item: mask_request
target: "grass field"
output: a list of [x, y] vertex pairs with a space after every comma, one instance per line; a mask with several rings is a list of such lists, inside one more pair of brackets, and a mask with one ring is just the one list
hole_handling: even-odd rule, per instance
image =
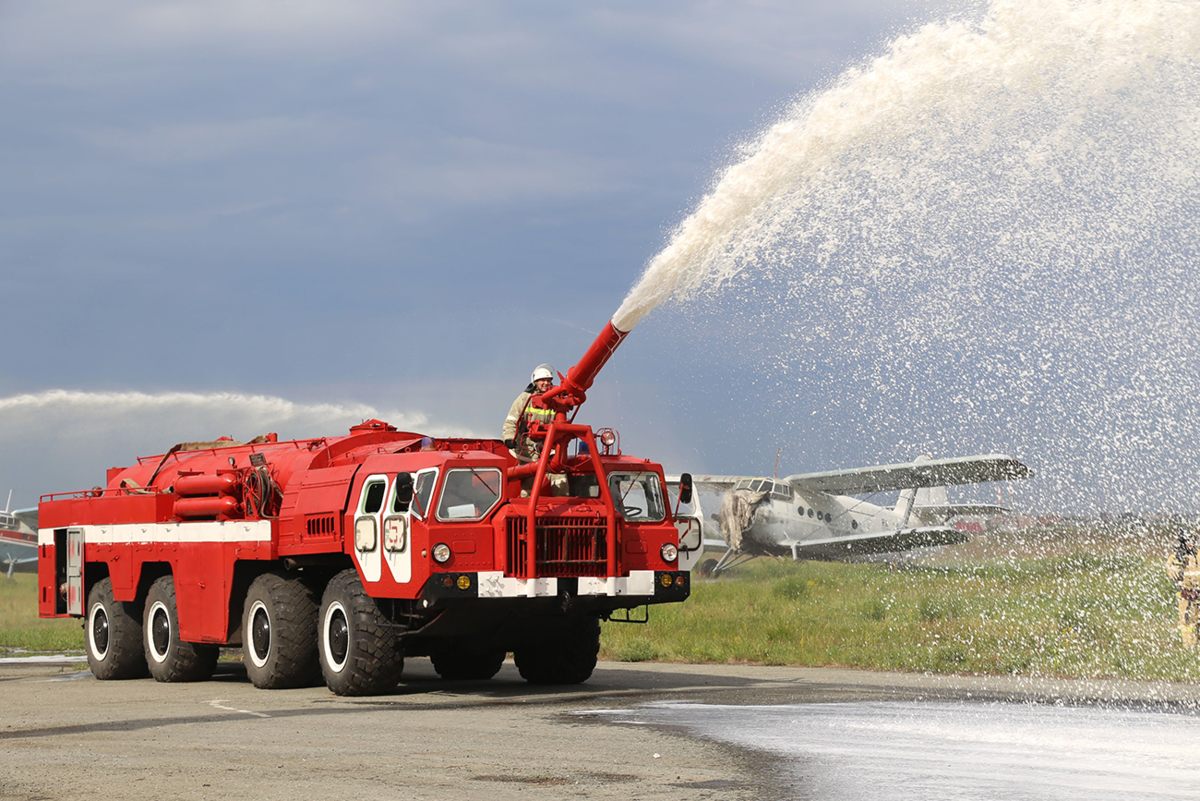
[[[654, 607], [648, 625], [606, 623], [600, 657], [625, 661], [729, 662], [780, 665], [832, 665], [907, 671], [1200, 681], [1200, 655], [1179, 643], [1175, 595], [1162, 567], [1172, 539], [1168, 532], [1108, 533], [1063, 530], [981, 535], [970, 542], [896, 564], [799, 562], [759, 559], [718, 579], [694, 579], [692, 596], [686, 603]], [[35, 575], [19, 573], [11, 583], [0, 578], [0, 648], [39, 651], [82, 650], [83, 638], [79, 620], [38, 620]]]
[[1097, 534], [1048, 530], [1033, 534], [989, 535], [901, 564], [800, 562], [761, 559], [717, 579], [695, 579], [689, 602], [652, 608], [650, 623], [643, 625], [605, 624], [601, 657], [626, 661], [741, 662], [777, 665], [836, 665], [878, 669], [950, 673], [1200, 680], [1200, 655], [1180, 645], [1174, 589], [1162, 568], [1171, 539], [1166, 532]]
[[81, 651], [83, 647], [83, 632], [80, 619], [39, 619], [37, 611], [37, 576], [32, 573], [16, 573], [11, 581], [0, 575], [0, 648], [10, 648], [34, 651]]

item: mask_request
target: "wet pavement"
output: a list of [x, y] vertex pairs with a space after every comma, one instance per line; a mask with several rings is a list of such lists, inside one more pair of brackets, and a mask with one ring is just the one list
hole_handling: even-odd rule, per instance
[[669, 727], [719, 742], [753, 750], [772, 759], [778, 797], [801, 799], [1067, 799], [1194, 798], [1200, 785], [1200, 765], [1194, 757], [1200, 737], [1200, 716], [1158, 706], [1140, 709], [1100, 705], [1068, 706], [1032, 702], [924, 701], [889, 701], [816, 703], [770, 706], [718, 706], [706, 704], [658, 703], [591, 714], [629, 725]]
[[211, 682], [166, 685], [147, 680], [100, 683], [74, 665], [0, 663], [0, 799], [95, 798], [98, 787], [119, 788], [123, 798], [319, 797], [396, 798], [486, 797], [493, 801], [563, 798], [940, 798], [1171, 797], [1179, 788], [1200, 786], [1186, 755], [1196, 741], [1200, 691], [1195, 685], [932, 676], [827, 669], [602, 663], [589, 683], [571, 688], [536, 688], [522, 682], [510, 661], [491, 682], [442, 682], [423, 659], [413, 659], [395, 693], [368, 699], [338, 699], [323, 687], [265, 692], [251, 687], [240, 664], [224, 662]]

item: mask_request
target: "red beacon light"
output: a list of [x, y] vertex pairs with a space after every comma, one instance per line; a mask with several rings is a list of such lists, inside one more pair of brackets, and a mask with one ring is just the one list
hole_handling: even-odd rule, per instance
[[605, 455], [611, 454], [615, 445], [618, 454], [620, 453], [619, 444], [619, 435], [614, 429], [608, 428], [597, 430], [596, 434], [598, 443], [603, 449]]

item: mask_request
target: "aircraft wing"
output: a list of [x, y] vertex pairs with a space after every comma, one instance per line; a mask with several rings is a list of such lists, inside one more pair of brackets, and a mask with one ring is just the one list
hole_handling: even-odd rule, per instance
[[764, 477], [760, 476], [713, 475], [712, 475], [693, 475], [693, 479], [694, 485], [698, 486], [703, 485], [706, 490], [711, 491], [723, 491], [731, 489], [740, 481], [744, 479], [760, 479]]
[[849, 555], [864, 555], [868, 554], [902, 552], [916, 548], [929, 547], [960, 543], [969, 540], [969, 535], [947, 526], [927, 526], [907, 529], [834, 536], [825, 539], [804, 541], [798, 544], [799, 550], [817, 553], [823, 558], [838, 558]]
[[788, 476], [785, 480], [800, 489], [847, 495], [918, 488], [1002, 481], [1032, 477], [1033, 471], [1014, 458], [1000, 454], [984, 455], [931, 460]]
[[957, 516], [968, 516], [1002, 514], [1010, 512], [1011, 508], [993, 504], [943, 504], [941, 505], [934, 505], [914, 506], [912, 512], [924, 515], [928, 515], [947, 519]]
[[38, 507], [16, 510], [11, 513], [24, 525], [29, 527], [35, 533], [38, 529]]

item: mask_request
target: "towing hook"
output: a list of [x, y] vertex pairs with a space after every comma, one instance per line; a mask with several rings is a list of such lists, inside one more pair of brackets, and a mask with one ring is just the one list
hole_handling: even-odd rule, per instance
[[571, 609], [573, 605], [574, 599], [569, 590], [565, 588], [561, 590], [559, 595], [561, 608], [564, 613], [568, 613]]

